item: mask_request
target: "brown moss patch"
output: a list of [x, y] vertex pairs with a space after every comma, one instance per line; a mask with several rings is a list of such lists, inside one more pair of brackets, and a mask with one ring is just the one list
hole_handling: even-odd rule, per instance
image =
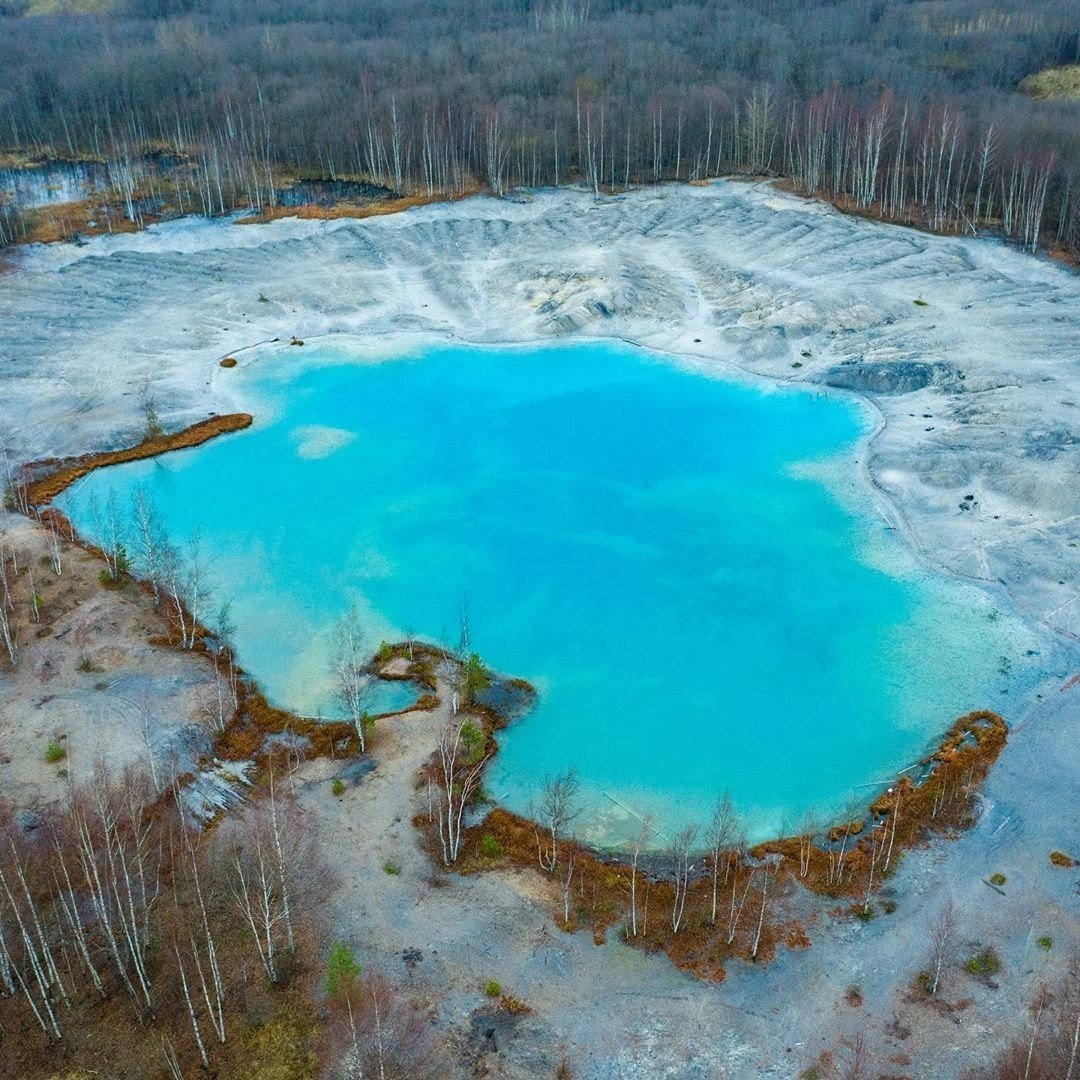
[[[87, 199], [37, 208], [26, 212], [27, 230], [23, 243], [50, 243], [74, 240], [81, 237], [119, 233], [129, 233], [138, 231], [140, 227], [138, 223], [130, 221], [125, 215], [105, 206], [97, 205]], [[152, 224], [159, 219], [154, 216], [144, 216], [144, 224]]]
[[331, 220], [346, 218], [361, 219], [397, 213], [414, 207], [446, 202], [455, 202], [479, 193], [480, 187], [473, 187], [462, 193], [425, 195], [409, 195], [364, 204], [343, 202], [329, 207], [313, 205], [298, 207], [275, 207], [258, 214], [237, 219], [235, 224], [243, 225], [263, 223], [287, 217], [297, 217], [302, 219]]
[[[938, 749], [923, 762], [924, 777], [918, 784], [906, 776], [870, 804], [868, 817], [845, 822], [825, 831], [820, 845], [807, 835], [783, 838], [756, 846], [746, 858], [733, 851], [721, 863], [714, 923], [711, 865], [699, 856], [689, 884], [683, 920], [678, 933], [671, 927], [675, 888], [663, 854], [643, 857], [636, 872], [623, 857], [591, 850], [568, 840], [560, 844], [560, 865], [553, 875], [539, 869], [535, 824], [498, 806], [467, 832], [456, 872], [470, 874], [497, 868], [531, 869], [550, 885], [556, 921], [564, 930], [588, 929], [599, 945], [615, 926], [629, 943], [646, 951], [663, 951], [678, 967], [709, 981], [722, 981], [729, 959], [769, 963], [780, 948], [803, 949], [812, 944], [804, 924], [792, 915], [800, 885], [814, 893], [848, 900], [833, 911], [838, 917], [867, 919], [876, 914], [869, 900], [899, 864], [903, 851], [937, 833], [948, 834], [971, 823], [976, 790], [1005, 744], [1008, 728], [1000, 715], [980, 710], [958, 719], [947, 731]], [[495, 732], [508, 721], [493, 710], [469, 710], [484, 722], [489, 748], [496, 747]], [[414, 820], [436, 862], [438, 846], [433, 823], [422, 814]], [[564, 918], [562, 873], [572, 858], [574, 864], [568, 918]], [[631, 933], [631, 890], [637, 894], [638, 934]]]
[[521, 999], [509, 994], [503, 994], [499, 1001], [500, 1008], [512, 1015], [522, 1015], [531, 1012], [531, 1008], [526, 1002]]
[[1049, 856], [1051, 864], [1057, 867], [1064, 868], [1071, 868], [1080, 865], [1077, 860], [1058, 850], [1054, 850]]
[[238, 362], [235, 357], [225, 357], [219, 362], [219, 366], [226, 369], [236, 368]]
[[40, 507], [48, 503], [73, 483], [98, 468], [150, 458], [169, 452], [198, 446], [220, 435], [245, 429], [254, 421], [247, 412], [214, 416], [174, 433], [161, 435], [124, 449], [84, 455], [74, 458], [37, 462], [27, 467], [27, 473], [42, 473], [27, 484], [27, 496], [31, 506]]

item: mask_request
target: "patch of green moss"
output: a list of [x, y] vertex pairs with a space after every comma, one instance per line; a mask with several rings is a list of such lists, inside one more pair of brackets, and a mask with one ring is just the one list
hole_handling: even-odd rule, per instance
[[973, 975], [986, 978], [996, 975], [1000, 970], [1000, 960], [992, 947], [987, 946], [980, 950], [968, 959], [964, 966], [965, 971]]

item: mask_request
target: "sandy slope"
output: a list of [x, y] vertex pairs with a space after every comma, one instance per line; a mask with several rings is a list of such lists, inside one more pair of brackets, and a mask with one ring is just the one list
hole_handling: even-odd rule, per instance
[[[115, 774], [130, 766], [149, 768], [152, 757], [157, 779], [164, 785], [174, 769], [184, 773], [209, 747], [207, 711], [215, 701], [210, 665], [201, 659], [147, 644], [150, 637], [163, 633], [163, 622], [150, 597], [131, 582], [119, 590], [104, 590], [98, 580], [104, 563], [72, 544], [62, 541], [61, 576], [53, 574], [43, 533], [30, 523], [0, 510], [0, 540], [10, 564], [10, 551], [16, 551], [21, 568], [30, 567], [42, 606], [40, 623], [30, 621], [29, 584], [24, 575], [14, 587], [21, 642], [18, 666], [13, 671], [0, 659], [0, 797], [24, 809], [63, 799], [70, 784], [85, 784], [99, 763]], [[64, 759], [53, 763], [45, 761], [46, 746], [55, 739], [64, 747]]]
[[[859, 221], [760, 187], [719, 183], [707, 188], [670, 187], [602, 201], [564, 190], [514, 202], [478, 199], [359, 222], [280, 221], [264, 227], [185, 221], [138, 234], [19, 253], [16, 272], [0, 277], [0, 440], [17, 460], [113, 445], [140, 431], [138, 386], [150, 374], [168, 425], [243, 406], [220, 356], [275, 356], [238, 351], [261, 340], [346, 332], [372, 337], [410, 331], [474, 341], [522, 341], [570, 334], [625, 337], [711, 365], [868, 391], [887, 421], [862, 465], [883, 493], [882, 508], [930, 558], [955, 572], [1003, 583], [1020, 610], [1074, 636], [1080, 634], [1080, 417], [1080, 280], [1057, 267], [986, 242], [948, 240]], [[483, 1001], [478, 985], [491, 976], [535, 1006], [489, 1063], [495, 1075], [541, 1075], [566, 1047], [580, 1076], [793, 1076], [839, 1035], [863, 1026], [879, 1049], [882, 1072], [953, 1077], [984, 1056], [989, 1031], [997, 1041], [1026, 1023], [1022, 1004], [1038, 976], [1059, 966], [1066, 944], [1079, 942], [1074, 873], [1050, 868], [1050, 848], [1080, 846], [1077, 731], [1080, 687], [1049, 697], [1015, 734], [986, 788], [986, 813], [971, 834], [910, 857], [895, 882], [897, 913], [869, 924], [827, 923], [815, 932], [815, 946], [764, 969], [735, 965], [720, 989], [693, 983], [660, 959], [558, 933], [533, 877], [471, 879], [432, 889], [407, 818], [413, 807], [412, 772], [433, 742], [430, 717], [407, 718], [382, 734], [376, 772], [337, 803], [312, 765], [304, 805], [341, 854], [342, 884], [329, 898], [343, 932], [372, 963], [402, 974], [401, 948], [416, 946], [425, 957], [408, 978], [437, 993], [446, 1023], [460, 1027]], [[952, 971], [949, 996], [975, 999], [956, 1022], [906, 1001], [906, 986], [925, 958], [925, 925], [948, 891], [957, 896], [964, 940], [994, 942], [1005, 963], [1000, 989], [989, 990]], [[854, 1011], [842, 998], [849, 982], [862, 985], [866, 1005]], [[1009, 878], [1003, 897], [981, 882], [996, 870]], [[1048, 954], [1031, 943], [1045, 932], [1059, 944]], [[302, 362], [303, 350], [282, 345], [282, 362]], [[402, 875], [382, 872], [387, 854], [402, 861]]]

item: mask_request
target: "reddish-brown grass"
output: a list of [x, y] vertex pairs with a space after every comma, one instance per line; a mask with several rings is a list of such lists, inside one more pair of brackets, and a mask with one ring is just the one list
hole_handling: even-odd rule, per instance
[[362, 219], [397, 213], [414, 207], [447, 202], [455, 202], [481, 192], [478, 186], [459, 193], [426, 195], [418, 194], [396, 197], [364, 204], [343, 202], [330, 206], [307, 205], [299, 207], [276, 207], [265, 210], [261, 213], [238, 218], [235, 223], [241, 225], [257, 224], [289, 217], [313, 220], [332, 220], [344, 218]]
[[29, 475], [41, 474], [27, 484], [27, 494], [30, 505], [41, 508], [75, 482], [98, 468], [154, 457], [164, 453], [198, 446], [222, 434], [238, 431], [249, 427], [254, 420], [247, 412], [213, 416], [172, 434], [165, 434], [119, 450], [88, 454], [73, 458], [35, 462], [26, 468]]
[[[664, 951], [677, 966], [714, 982], [724, 979], [724, 963], [733, 958], [763, 962], [771, 961], [779, 947], [806, 948], [811, 943], [805, 927], [792, 915], [800, 886], [825, 896], [857, 900], [835, 910], [840, 917], [871, 916], [874, 889], [896, 869], [904, 849], [924, 842], [933, 833], [950, 833], [971, 823], [974, 792], [1005, 745], [1007, 726], [994, 712], [978, 711], [957, 720], [946, 733], [937, 751], [924, 761], [925, 778], [918, 784], [905, 777], [871, 803], [868, 817], [828, 828], [823, 847], [796, 836], [759, 844], [745, 861], [731, 855], [720, 886], [716, 926], [712, 922], [712, 884], [705, 859], [696, 860], [699, 870], [689, 886], [684, 923], [676, 934], [670, 924], [675, 889], [661, 857], [651, 859], [651, 874], [639, 870], [637, 883], [639, 934], [628, 942], [648, 951]], [[627, 935], [633, 870], [623, 858], [594, 851], [568, 840], [560, 846], [562, 865], [574, 862], [568, 930], [587, 928], [599, 944], [614, 926]], [[468, 832], [456, 872], [470, 874], [496, 868], [529, 868], [551, 880], [557, 903], [556, 921], [563, 926], [561, 870], [550, 876], [539, 868], [535, 825], [528, 820], [497, 807]], [[481, 711], [490, 749], [496, 750], [495, 733], [507, 721], [489, 711]], [[423, 814], [414, 821], [423, 832], [434, 857], [437, 844], [430, 821]], [[493, 858], [483, 853], [483, 837], [494, 838], [503, 854]], [[755, 950], [766, 872], [768, 884], [764, 918]], [[741, 909], [731, 934], [732, 893]]]

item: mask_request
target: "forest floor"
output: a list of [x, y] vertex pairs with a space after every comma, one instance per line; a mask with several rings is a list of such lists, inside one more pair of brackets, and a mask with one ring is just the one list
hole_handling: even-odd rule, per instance
[[[234, 353], [241, 365], [303, 362], [304, 350], [285, 343], [332, 333], [356, 334], [390, 354], [401, 340], [523, 341], [575, 335], [627, 338], [675, 354], [704, 371], [844, 387], [871, 399], [884, 421], [860, 463], [890, 526], [900, 528], [932, 565], [999, 589], [1021, 613], [1056, 631], [1074, 672], [1080, 615], [1075, 553], [1080, 541], [1080, 374], [1080, 281], [1060, 268], [992, 243], [939, 238], [853, 219], [760, 186], [718, 184], [703, 188], [665, 188], [597, 202], [580, 192], [551, 192], [517, 200], [473, 199], [360, 222], [286, 219], [245, 229], [195, 219], [74, 245], [21, 249], [0, 295], [5, 336], [0, 440], [14, 461], [127, 445], [141, 432], [140, 385], [152, 377], [159, 414], [170, 429], [218, 412], [257, 411], [241, 378], [217, 364]], [[810, 930], [813, 946], [761, 967], [732, 962], [720, 987], [681, 974], [665, 958], [559, 931], [547, 882], [538, 873], [496, 872], [465, 878], [435, 874], [410, 822], [423, 800], [413, 776], [434, 745], [440, 716], [417, 712], [381, 723], [374, 742], [375, 769], [336, 800], [329, 791], [333, 765], [309, 761], [296, 775], [301, 802], [339, 876], [326, 898], [337, 937], [355, 946], [362, 962], [437, 1000], [441, 1022], [461, 1040], [463, 1074], [482, 1056], [491, 1075], [532, 1076], [553, 1072], [564, 1054], [578, 1076], [795, 1076], [843, 1038], [864, 1032], [885, 1075], [959, 1077], [1028, 1023], [1025, 1006], [1037, 981], [1061, 969], [1068, 949], [1080, 945], [1076, 871], [1051, 866], [1048, 852], [1079, 843], [1080, 685], [1051, 691], [1028, 715], [1006, 715], [1015, 728], [985, 787], [982, 817], [969, 833], [910, 854], [890, 884], [897, 911], [867, 923], [823, 918]], [[59, 768], [79, 769], [105, 746], [118, 766], [144, 754], [142, 701], [151, 711], [152, 742], [197, 746], [201, 664], [144, 645], [153, 623], [148, 597], [100, 587], [97, 563], [69, 553], [63, 577], [48, 583], [58, 615], [49, 636], [27, 642], [18, 674], [0, 673], [0, 786], [23, 805], [56, 795]], [[948, 895], [958, 904], [961, 945], [943, 994], [957, 1008], [929, 1008], [908, 991], [928, 952], [927, 927]], [[963, 952], [991, 943], [1003, 961], [994, 988], [962, 972]], [[493, 1017], [482, 987], [492, 977], [533, 1009], [519, 1018]], [[45, 542], [8, 518], [6, 526], [40, 564]], [[45, 765], [44, 743], [66, 733], [71, 762]], [[1007, 877], [1001, 892], [984, 883], [994, 872]], [[859, 985], [862, 1005], [847, 1004], [849, 985]], [[104, 673], [79, 671], [84, 652]], [[282, 348], [247, 349], [277, 338]]]

